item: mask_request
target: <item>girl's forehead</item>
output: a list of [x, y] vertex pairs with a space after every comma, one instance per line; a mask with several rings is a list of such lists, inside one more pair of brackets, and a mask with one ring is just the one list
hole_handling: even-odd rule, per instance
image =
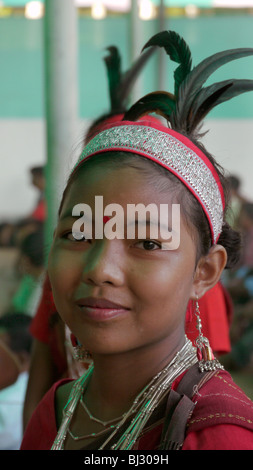
[[[175, 189], [175, 184], [168, 180], [166, 185], [158, 188], [156, 184], [152, 184], [150, 177], [136, 168], [100, 166], [88, 167], [77, 174], [69, 187], [64, 199], [60, 216], [59, 222], [72, 217], [91, 221], [104, 220], [103, 216], [108, 215], [121, 227], [128, 227], [130, 218], [132, 223], [139, 222], [142, 226], [146, 224], [149, 228], [155, 224], [159, 231], [162, 226], [167, 235], [171, 231], [191, 243], [193, 251], [195, 245], [190, 228], [184, 219], [184, 215], [180, 205], [180, 197]], [[155, 179], [160, 177], [154, 174]], [[161, 178], [165, 179], [164, 174]]]
[[95, 196], [101, 195], [109, 199], [113, 199], [114, 202], [135, 203], [147, 201], [150, 203], [175, 202], [175, 191], [173, 191], [173, 186], [168, 180], [162, 192], [157, 180], [160, 176], [150, 175], [148, 176], [137, 168], [129, 167], [115, 167], [101, 164], [97, 165], [84, 167], [75, 178], [69, 187], [65, 202], [71, 203], [82, 198], [93, 200]]

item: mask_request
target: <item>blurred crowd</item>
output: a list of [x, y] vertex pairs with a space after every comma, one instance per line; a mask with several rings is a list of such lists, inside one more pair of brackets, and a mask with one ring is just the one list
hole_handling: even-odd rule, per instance
[[[44, 195], [45, 180], [43, 166], [30, 169], [31, 181], [38, 192], [37, 200], [33, 211], [24, 218], [14, 221], [2, 221], [0, 227], [0, 377], [0, 449], [10, 450], [19, 448], [24, 428], [38, 402], [53, 382], [67, 374], [78, 376], [79, 371], [75, 371], [66, 347], [67, 331], [55, 309], [45, 267], [44, 236], [44, 225], [46, 217], [46, 205]], [[237, 268], [229, 273], [225, 270], [221, 283], [231, 301], [232, 307], [232, 319], [230, 323], [230, 352], [224, 347], [225, 355], [221, 358], [227, 369], [253, 373], [253, 203], [243, 197], [240, 179], [235, 176], [229, 176], [231, 191], [229, 223], [242, 233], [242, 256]], [[210, 309], [218, 314], [219, 307], [211, 302]], [[215, 323], [215, 315], [211, 315]]]
[[30, 326], [38, 305], [41, 295], [44, 273], [45, 262], [44, 243], [44, 226], [46, 215], [46, 207], [44, 193], [45, 183], [44, 168], [40, 165], [29, 170], [32, 185], [33, 185], [38, 193], [33, 210], [25, 217], [15, 220], [0, 220], [0, 450], [14, 450], [19, 449], [23, 431], [23, 407], [29, 376], [29, 372], [33, 338], [30, 331]]
[[231, 192], [230, 213], [228, 217], [230, 225], [240, 231], [242, 236], [242, 254], [241, 259], [236, 268], [229, 273], [224, 272], [224, 276], [222, 280], [231, 297], [233, 305], [233, 319], [230, 330], [231, 348], [231, 352], [225, 359], [225, 365], [231, 370], [237, 370], [248, 371], [252, 376], [253, 370], [253, 202], [244, 198], [242, 194], [241, 182], [239, 178], [233, 175], [229, 177]]
[[6, 220], [0, 221], [0, 251], [1, 249], [0, 264], [1, 290], [0, 293], [0, 315], [7, 310], [14, 310], [22, 311], [33, 316], [36, 303], [40, 293], [39, 281], [44, 272], [44, 244], [43, 233], [46, 214], [44, 191], [45, 186], [44, 167], [35, 167], [30, 169], [31, 182], [38, 192], [37, 200], [33, 209], [27, 216], [16, 220]]

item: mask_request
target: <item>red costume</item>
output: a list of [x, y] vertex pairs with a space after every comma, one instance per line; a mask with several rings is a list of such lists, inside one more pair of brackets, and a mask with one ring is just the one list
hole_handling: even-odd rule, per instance
[[41, 222], [44, 222], [46, 219], [47, 212], [46, 211], [46, 203], [44, 199], [41, 199], [38, 203], [37, 205], [30, 216], [33, 219], [37, 220]]
[[[197, 403], [187, 424], [186, 435], [182, 450], [253, 450], [253, 403], [233, 381], [230, 375], [225, 371], [220, 370], [194, 395], [193, 401]], [[23, 439], [21, 450], [50, 450], [57, 433], [54, 404], [56, 388], [70, 380], [66, 379], [55, 384], [45, 396], [34, 413], [28, 426]], [[159, 421], [143, 435], [135, 445], [134, 450], [156, 450], [159, 445], [163, 423]], [[176, 390], [184, 373], [172, 384], [172, 389]]]

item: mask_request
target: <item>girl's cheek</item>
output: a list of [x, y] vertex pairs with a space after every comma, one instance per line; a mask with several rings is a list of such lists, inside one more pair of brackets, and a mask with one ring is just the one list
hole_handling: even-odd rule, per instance
[[48, 272], [51, 284], [53, 288], [64, 283], [65, 276], [68, 269], [67, 266], [66, 260], [64, 260], [64, 256], [60, 256], [62, 255], [57, 252], [57, 250], [52, 250], [49, 256], [48, 263]]
[[81, 259], [80, 254], [75, 256], [70, 252], [63, 250], [55, 249], [57, 250], [53, 250], [50, 256], [48, 266], [49, 277], [53, 290], [56, 294], [60, 293], [65, 296], [74, 289], [72, 288], [77, 285], [80, 281], [82, 276], [82, 272]]

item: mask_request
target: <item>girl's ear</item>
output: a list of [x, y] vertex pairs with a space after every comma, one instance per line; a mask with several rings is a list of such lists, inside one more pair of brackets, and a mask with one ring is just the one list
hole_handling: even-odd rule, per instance
[[193, 282], [191, 299], [196, 299], [196, 297], [200, 298], [218, 282], [223, 271], [226, 265], [227, 259], [227, 255], [226, 251], [224, 247], [220, 245], [214, 245], [206, 256], [201, 257], [198, 263], [196, 268]]

